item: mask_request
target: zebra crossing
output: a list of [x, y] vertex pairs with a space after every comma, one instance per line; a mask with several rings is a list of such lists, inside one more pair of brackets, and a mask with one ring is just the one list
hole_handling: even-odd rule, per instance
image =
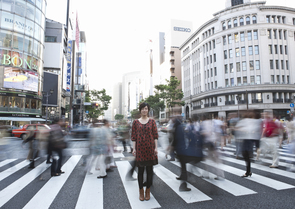
[[[235, 146], [231, 145], [227, 145], [221, 153], [221, 160], [224, 162], [218, 166], [226, 174], [224, 179], [217, 179], [215, 174], [205, 170], [207, 166], [216, 168], [217, 164], [209, 160], [202, 161], [196, 165], [187, 164], [187, 169], [193, 177], [197, 179], [197, 182], [188, 180], [188, 187], [192, 189], [190, 192], [179, 192], [180, 181], [176, 179], [180, 172], [180, 163], [176, 161], [166, 162], [164, 150], [159, 147], [159, 164], [154, 167], [154, 188], [157, 188], [157, 183], [164, 185], [166, 194], [170, 194], [181, 199], [183, 204], [195, 204], [214, 201], [215, 196], [214, 193], [206, 191], [206, 187], [213, 187], [217, 194], [222, 191], [230, 198], [251, 195], [259, 195], [261, 188], [266, 191], [294, 190], [295, 186], [295, 173], [286, 169], [290, 164], [285, 162], [293, 162], [295, 156], [284, 151], [287, 149], [280, 149], [280, 169], [274, 169], [264, 165], [252, 163], [253, 176], [246, 178], [239, 178], [245, 171], [245, 162], [234, 157]], [[131, 208], [166, 208], [160, 193], [155, 190], [151, 190], [151, 197], [150, 201], [139, 201], [138, 196], [138, 185], [137, 181], [129, 181], [125, 178], [127, 173], [132, 167], [127, 159], [128, 154], [118, 153], [114, 153], [117, 169], [110, 175], [109, 179], [96, 179], [98, 170], [92, 169], [94, 174], [88, 175], [80, 170], [81, 163], [86, 156], [78, 155], [73, 155], [67, 158], [62, 167], [65, 173], [58, 177], [53, 177], [43, 181], [38, 191], [33, 191], [29, 199], [22, 200], [23, 204], [18, 208], [24, 208], [28, 209], [35, 208], [50, 208], [54, 201], [60, 202], [59, 195], [62, 190], [79, 180], [70, 177], [77, 172], [80, 172], [80, 186], [76, 188], [77, 194], [74, 199], [70, 198], [71, 205], [78, 209], [83, 208], [109, 208], [110, 201], [105, 194], [107, 189], [114, 193], [124, 191], [122, 201]], [[37, 158], [38, 163], [35, 168], [31, 170], [25, 168], [29, 165], [29, 161], [18, 159], [8, 159], [0, 162], [0, 208], [8, 208], [17, 197], [19, 198], [24, 190], [46, 172], [50, 172], [50, 164], [46, 164], [46, 160], [42, 158]], [[1, 187], [1, 183], [5, 182], [9, 177], [15, 180], [8, 185]], [[111, 178], [117, 179], [112, 190], [108, 185], [112, 182]], [[272, 161], [266, 158], [262, 158], [262, 162], [269, 163]], [[16, 177], [20, 172], [24, 174], [20, 178]], [[255, 185], [260, 185], [259, 190]], [[205, 172], [207, 175], [206, 179], [204, 176]], [[136, 170], [133, 176], [136, 177]]]

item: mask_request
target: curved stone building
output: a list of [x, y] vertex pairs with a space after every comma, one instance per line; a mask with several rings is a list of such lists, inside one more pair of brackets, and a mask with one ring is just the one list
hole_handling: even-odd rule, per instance
[[295, 70], [295, 63], [294, 59], [295, 51], [295, 9], [286, 7], [276, 6], [267, 6], [265, 1], [261, 2], [254, 2], [239, 0], [227, 0], [225, 9], [213, 14], [214, 18], [205, 23], [187, 40], [180, 47], [182, 59], [182, 75], [184, 98], [186, 104], [183, 111], [187, 117], [198, 118], [203, 115], [218, 116], [225, 117], [231, 112], [236, 112], [249, 109], [257, 109], [261, 111], [268, 110], [272, 111], [275, 116], [287, 117], [290, 110], [290, 103], [293, 103], [294, 98]]
[[25, 123], [29, 123], [33, 121], [42, 121], [41, 116], [41, 107], [43, 75], [43, 59], [44, 39], [45, 17], [46, 0], [1, 0], [0, 3], [0, 89], [0, 124], [7, 124], [22, 125]]

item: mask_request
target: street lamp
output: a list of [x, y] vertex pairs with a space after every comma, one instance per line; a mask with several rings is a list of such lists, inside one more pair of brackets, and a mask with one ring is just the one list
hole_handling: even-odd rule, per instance
[[239, 105], [240, 97], [238, 96], [236, 96], [236, 98], [238, 102], [238, 118], [240, 118], [239, 111]]
[[48, 92], [43, 91], [42, 93], [44, 98], [45, 96], [46, 98], [46, 123], [47, 125], [48, 111], [48, 97], [52, 95], [54, 91], [53, 89], [49, 89], [51, 90]]

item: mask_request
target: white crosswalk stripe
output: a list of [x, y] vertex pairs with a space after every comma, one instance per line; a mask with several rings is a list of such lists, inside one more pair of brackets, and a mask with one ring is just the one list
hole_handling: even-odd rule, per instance
[[[209, 185], [213, 185], [216, 189], [233, 196], [256, 195], [259, 191], [253, 184], [263, 185], [266, 189], [279, 190], [291, 189], [295, 188], [295, 184], [291, 180], [295, 179], [294, 173], [285, 170], [268, 168], [268, 166], [255, 163], [250, 163], [253, 170], [253, 176], [246, 178], [237, 178], [245, 173], [245, 161], [234, 158], [235, 147], [232, 145], [227, 145], [224, 149], [225, 151], [220, 152], [220, 158], [224, 163], [218, 167], [228, 174], [232, 174], [231, 179], [215, 180], [216, 175], [209, 172], [209, 178], [205, 178], [201, 175], [206, 172], [202, 167], [215, 167], [216, 164], [208, 160], [203, 161], [196, 165], [187, 164], [187, 170], [197, 178], [202, 178], [202, 184]], [[176, 167], [180, 169], [180, 165], [178, 161], [171, 162], [167, 162], [163, 150], [159, 147], [159, 162], [164, 162], [154, 166], [155, 177], [153, 181], [160, 181], [165, 183], [170, 192], [175, 194], [187, 204], [214, 200], [212, 194], [202, 190], [202, 186], [197, 188], [188, 180], [188, 187], [192, 189], [190, 192], [179, 192], [180, 181], [176, 180], [177, 175], [168, 168], [172, 166]], [[22, 172], [26, 174], [11, 183], [0, 191], [0, 208], [12, 200], [12, 198], [18, 194], [40, 175], [50, 168], [50, 165], [43, 162], [32, 170], [22, 168], [29, 165], [30, 162], [26, 160], [15, 164], [14, 163], [17, 159], [8, 159], [0, 162], [0, 167], [4, 167], [13, 162], [13, 166], [0, 172], [0, 181], [5, 181], [8, 177], [13, 176], [18, 172]], [[74, 181], [69, 178], [75, 171], [79, 161], [81, 160], [82, 155], [73, 155], [66, 161], [62, 167], [65, 173], [58, 177], [52, 177], [33, 195], [31, 199], [26, 201], [22, 207], [25, 208], [50, 208], [53, 203], [58, 197], [58, 193], [65, 187], [67, 181]], [[132, 167], [123, 153], [114, 153], [113, 157], [116, 159], [117, 170], [120, 177], [120, 181], [126, 194], [128, 204], [132, 208], [161, 208], [161, 196], [156, 196], [152, 193], [150, 201], [139, 201], [139, 190], [137, 181], [129, 181], [125, 179], [127, 173]], [[82, 181], [76, 198], [75, 209], [86, 208], [95, 208], [104, 209], [104, 179], [97, 179], [98, 171], [94, 170], [92, 175], [88, 175], [84, 172], [81, 177]], [[280, 166], [287, 167], [291, 164], [282, 161], [292, 162], [295, 158], [291, 154], [285, 153], [285, 155], [280, 157]], [[262, 157], [261, 161], [271, 164], [271, 160]], [[286, 183], [279, 180], [286, 179]], [[246, 180], [250, 184], [245, 184]], [[255, 170], [260, 173], [254, 173]], [[242, 165], [244, 169], [240, 169]], [[136, 176], [136, 171], [133, 175]]]

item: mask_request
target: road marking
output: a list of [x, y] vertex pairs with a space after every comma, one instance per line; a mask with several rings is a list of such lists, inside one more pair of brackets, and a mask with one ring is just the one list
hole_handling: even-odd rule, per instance
[[[83, 155], [74, 155], [62, 166], [62, 170], [66, 171], [63, 175], [62, 173], [61, 176], [55, 177], [50, 178], [48, 181], [25, 206], [24, 208], [30, 209], [32, 208], [45, 209], [49, 208], [52, 203], [60, 190], [72, 172], [82, 156]], [[26, 181], [28, 180], [23, 180]]]
[[0, 163], [0, 167], [2, 167], [18, 159], [8, 159], [6, 160], [5, 160], [1, 162]]
[[[36, 167], [28, 173], [1, 191], [0, 192], [0, 207], [1, 207], [19, 192], [29, 184], [37, 177], [45, 171], [50, 165], [46, 164], [45, 160], [43, 163]], [[41, 200], [39, 201], [44, 201], [47, 194], [45, 196], [41, 197]]]
[[[253, 176], [245, 179], [250, 180], [266, 186], [274, 189], [279, 190], [295, 188], [295, 186], [288, 184], [262, 176], [257, 174], [253, 174]], [[238, 169], [227, 165], [221, 164], [219, 168], [229, 173], [239, 176], [243, 175], [245, 172], [244, 170]], [[206, 161], [202, 161], [202, 163], [211, 166], [215, 167], [215, 163], [211, 161], [207, 160]]]
[[[235, 183], [226, 179], [218, 180], [213, 179], [218, 176], [215, 175], [215, 174], [208, 172], [200, 168], [195, 166], [188, 163], [187, 166], [187, 171], [188, 171], [199, 177], [200, 177], [200, 173], [205, 173], [203, 172], [209, 173], [209, 178], [201, 178], [204, 180], [218, 187], [235, 196], [239, 196], [253, 194], [254, 194], [258, 193], [254, 191]], [[173, 163], [171, 160], [171, 163], [179, 167], [181, 167], [179, 162], [174, 161]], [[165, 157], [163, 156], [166, 154], [159, 152], [161, 157]], [[196, 170], [197, 168], [198, 170], [198, 171]]]
[[[116, 161], [116, 163], [120, 176], [126, 192], [131, 208], [136, 209], [143, 209], [158, 208], [162, 207], [160, 205], [151, 193], [150, 196], [151, 197], [149, 201], [140, 201], [139, 198], [139, 192], [138, 181], [126, 181], [125, 178], [127, 173], [131, 168], [131, 166], [129, 162], [127, 161]], [[134, 173], [136, 173], [135, 170]]]
[[[85, 177], [82, 187], [80, 191], [79, 197], [75, 208], [78, 209], [90, 208], [103, 209], [103, 179], [97, 179], [99, 172], [94, 169], [91, 169], [95, 171], [90, 175], [86, 174]], [[95, 167], [95, 164], [93, 164], [93, 167]]]

